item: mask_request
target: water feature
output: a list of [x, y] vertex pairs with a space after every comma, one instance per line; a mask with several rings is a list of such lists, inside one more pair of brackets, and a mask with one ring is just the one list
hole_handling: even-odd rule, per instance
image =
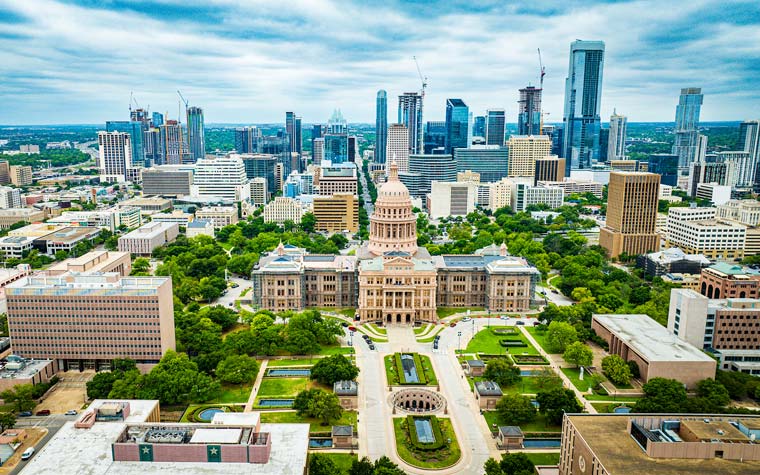
[[415, 426], [417, 439], [420, 443], [431, 443], [435, 442], [435, 437], [433, 433], [432, 425], [430, 419], [414, 419]]
[[626, 414], [631, 412], [631, 407], [630, 407], [623, 405], [621, 406], [615, 407], [613, 410], [614, 413]]
[[280, 377], [309, 377], [311, 373], [311, 369], [297, 369], [269, 369], [267, 372], [267, 376]]
[[520, 374], [522, 377], [530, 377], [534, 376], [534, 371], [536, 370], [522, 370], [521, 369]]
[[410, 383], [416, 383], [420, 382], [413, 356], [406, 354], [402, 354], [401, 359], [405, 382]]
[[270, 407], [289, 407], [293, 405], [294, 399], [259, 399], [258, 404], [259, 406]]
[[523, 448], [559, 448], [561, 445], [561, 439], [525, 439], [523, 442]]
[[208, 408], [201, 411], [197, 416], [198, 419], [206, 422], [210, 422], [213, 418], [215, 414], [225, 412], [222, 408], [214, 407], [212, 408]]
[[332, 439], [318, 438], [309, 438], [309, 448], [332, 448], [333, 444]]

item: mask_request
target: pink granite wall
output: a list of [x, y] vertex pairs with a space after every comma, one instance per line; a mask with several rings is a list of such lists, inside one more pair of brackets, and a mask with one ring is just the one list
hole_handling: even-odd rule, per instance
[[117, 443], [113, 445], [113, 455], [114, 461], [139, 461], [139, 447], [134, 444]]
[[221, 461], [229, 463], [248, 463], [247, 450], [246, 452], [247, 447], [239, 445], [221, 445]]

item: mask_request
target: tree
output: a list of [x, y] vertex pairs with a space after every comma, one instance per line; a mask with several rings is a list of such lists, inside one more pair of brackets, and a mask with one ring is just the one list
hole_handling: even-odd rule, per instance
[[0, 432], [4, 431], [7, 429], [11, 429], [15, 426], [16, 422], [16, 414], [12, 412], [0, 412]]
[[698, 382], [697, 385], [697, 395], [699, 398], [703, 398], [713, 407], [717, 409], [722, 408], [730, 403], [730, 398], [728, 390], [720, 383], [713, 379], [706, 379]]
[[485, 462], [484, 467], [485, 475], [504, 475], [504, 473], [501, 469], [499, 462], [492, 458], [490, 458]]
[[319, 392], [314, 394], [309, 403], [308, 413], [313, 417], [321, 420], [324, 426], [330, 425], [332, 421], [338, 420], [342, 417], [343, 411], [342, 406], [341, 408], [339, 397], [333, 393], [320, 390]]
[[687, 403], [687, 393], [683, 383], [677, 380], [657, 377], [649, 380], [642, 388], [644, 392], [645, 396], [636, 403], [634, 410], [635, 412], [652, 413], [675, 413], [682, 412]]
[[309, 475], [333, 475], [339, 472], [334, 462], [328, 456], [317, 453], [313, 453], [309, 455], [309, 466], [308, 471]]
[[566, 347], [563, 358], [566, 362], [578, 366], [590, 366], [593, 362], [593, 350], [587, 345], [579, 341], [576, 341]]
[[605, 375], [616, 385], [625, 385], [629, 384], [632, 377], [631, 371], [626, 361], [617, 355], [610, 355], [602, 359], [602, 369]]
[[504, 475], [531, 475], [535, 473], [535, 464], [529, 459], [525, 453], [519, 452], [504, 454], [500, 463], [500, 467]]
[[382, 456], [374, 462], [374, 475], [406, 475], [404, 471], [402, 470], [386, 456]]
[[331, 387], [336, 381], [353, 380], [359, 375], [359, 368], [352, 363], [349, 359], [342, 355], [334, 355], [329, 357], [320, 359], [311, 369], [310, 378]]
[[112, 388], [115, 381], [121, 378], [123, 374], [119, 372], [109, 372], [105, 371], [96, 373], [91, 380], [86, 383], [87, 398], [92, 399], [106, 399], [111, 391]]
[[0, 393], [0, 398], [2, 398], [6, 404], [11, 406], [14, 412], [18, 412], [31, 411], [36, 405], [33, 396], [34, 392], [34, 388], [32, 384], [21, 384]]
[[359, 460], [354, 460], [351, 467], [349, 471], [349, 475], [374, 475], [374, 466], [368, 457], [364, 457]]
[[530, 398], [520, 395], [505, 395], [497, 402], [496, 409], [499, 414], [500, 418], [505, 424], [516, 425], [533, 421], [536, 416], [536, 409], [532, 403]]
[[512, 386], [521, 380], [520, 369], [516, 366], [506, 359], [499, 358], [490, 360], [487, 365], [484, 374], [485, 379], [496, 382], [502, 387]]
[[547, 391], [558, 387], [562, 387], [562, 380], [555, 372], [548, 368], [541, 368], [532, 372], [532, 376], [534, 377], [534, 384], [536, 388], [543, 391]]
[[294, 399], [293, 403], [292, 408], [296, 410], [299, 416], [303, 416], [308, 414], [310, 402], [314, 397], [317, 392], [322, 391], [319, 389], [307, 389], [309, 390], [304, 390], [298, 393]]
[[557, 321], [552, 321], [549, 325], [546, 337], [546, 340], [552, 350], [560, 353], [564, 352], [567, 346], [578, 340], [577, 330], [571, 325], [569, 323]]
[[569, 389], [561, 388], [556, 388], [546, 392], [540, 392], [535, 396], [539, 404], [539, 412], [546, 415], [547, 421], [557, 425], [562, 424], [563, 413], [576, 413], [581, 412], [583, 408], [577, 400], [573, 391]]
[[304, 232], [309, 233], [313, 233], [315, 229], [316, 222], [316, 218], [314, 214], [310, 212], [304, 214], [301, 218], [300, 227]]
[[150, 270], [150, 261], [144, 257], [136, 258], [132, 264], [132, 268], [131, 275], [135, 275], [142, 276], [148, 275]]
[[254, 380], [258, 373], [259, 366], [256, 360], [246, 355], [230, 355], [223, 360], [217, 365], [215, 374], [221, 382], [231, 384], [241, 384], [248, 383]]

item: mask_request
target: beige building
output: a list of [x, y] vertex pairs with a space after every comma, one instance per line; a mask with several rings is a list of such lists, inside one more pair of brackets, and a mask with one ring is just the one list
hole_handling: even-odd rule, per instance
[[102, 369], [110, 367], [110, 362], [117, 357], [134, 359], [142, 369], [156, 364], [168, 349], [175, 349], [175, 336], [171, 279], [166, 277], [125, 278], [117, 273], [93, 274], [69, 273], [57, 276], [30, 276], [9, 285], [5, 288], [8, 307], [8, 323], [15, 353], [22, 357], [38, 359], [48, 358], [57, 360], [62, 370], [81, 369]]
[[82, 273], [117, 273], [126, 278], [131, 272], [132, 267], [130, 253], [125, 252], [105, 251], [91, 251], [77, 258], [71, 258], [54, 264], [46, 270], [49, 275], [60, 275], [70, 271]]
[[267, 201], [268, 191], [267, 186], [267, 182], [266, 178], [262, 177], [255, 177], [250, 180], [250, 194], [251, 198], [250, 201], [252, 205], [256, 207], [265, 205]]
[[504, 178], [499, 181], [489, 184], [488, 187], [490, 192], [489, 194], [488, 209], [493, 211], [506, 206], [511, 206], [512, 190], [514, 186], [514, 182], [508, 178]]
[[346, 193], [356, 195], [358, 190], [357, 177], [357, 172], [356, 167], [351, 164], [348, 166], [340, 163], [340, 165], [327, 167], [327, 166], [322, 167], [316, 184], [318, 183], [318, 194], [324, 196], [330, 196], [340, 193]]
[[599, 244], [607, 250], [612, 259], [623, 253], [630, 255], [636, 255], [660, 250], [660, 236], [655, 232], [655, 228], [658, 206], [658, 197], [660, 176], [652, 173], [628, 172], [611, 172], [608, 190], [607, 214], [605, 226], [600, 230]]
[[537, 181], [538, 186], [549, 186], [562, 188], [565, 196], [576, 193], [580, 194], [585, 193], [590, 193], [600, 199], [603, 197], [603, 190], [604, 186], [601, 182], [577, 180], [573, 179], [565, 178], [561, 181]]
[[154, 196], [152, 197], [137, 197], [120, 202], [118, 206], [125, 207], [137, 207], [143, 215], [150, 215], [172, 209], [172, 204], [171, 200]]
[[341, 406], [345, 410], [358, 410], [358, 384], [354, 381], [338, 381], [334, 383], [333, 392], [339, 397]]
[[474, 385], [474, 394], [480, 410], [495, 410], [497, 404], [502, 397], [503, 393], [500, 387], [496, 382], [490, 381], [477, 381]]
[[315, 230], [331, 233], [338, 233], [346, 231], [353, 232], [357, 232], [359, 228], [359, 205], [357, 196], [350, 193], [338, 193], [331, 196], [315, 196], [313, 202], [313, 213], [316, 219]]
[[0, 160], [0, 184], [3, 185], [10, 183], [10, 166], [8, 160]]
[[669, 208], [667, 222], [667, 233], [665, 247], [680, 247], [685, 253], [696, 254], [704, 254], [708, 259], [729, 261], [743, 258], [745, 251], [748, 229], [746, 225], [728, 219], [720, 220], [716, 219], [717, 209], [712, 207], [698, 208]]
[[475, 210], [476, 205], [478, 198], [478, 184], [471, 182], [445, 182], [433, 181], [431, 184], [431, 193], [427, 195], [427, 201], [426, 206], [431, 219], [438, 219], [451, 216], [465, 216]]
[[534, 177], [536, 172], [536, 161], [545, 158], [551, 154], [551, 137], [544, 135], [530, 136], [511, 136], [508, 142], [509, 153], [508, 164], [508, 175], [520, 177]]
[[28, 186], [32, 184], [33, 180], [33, 170], [31, 166], [10, 166], [9, 172], [10, 176], [10, 180], [13, 185], [21, 187], [22, 186]]
[[233, 206], [220, 206], [216, 207], [205, 207], [196, 211], [195, 216], [196, 219], [207, 220], [211, 221], [215, 229], [220, 229], [229, 225], [235, 224], [239, 221], [237, 208]]
[[7, 229], [16, 223], [23, 222], [32, 223], [41, 221], [46, 218], [44, 211], [33, 208], [12, 208], [10, 209], [0, 209], [0, 229]]
[[480, 184], [480, 180], [481, 176], [480, 173], [469, 170], [466, 170], [462, 172], [457, 172], [457, 182], [470, 182]]
[[389, 124], [387, 134], [386, 159], [389, 164], [392, 160], [397, 163], [399, 172], [405, 173], [409, 171], [409, 131], [406, 125], [400, 124]]
[[274, 222], [281, 225], [286, 221], [291, 221], [297, 224], [301, 222], [301, 218], [306, 211], [303, 204], [299, 201], [293, 198], [278, 196], [264, 207], [263, 216], [265, 222]]
[[125, 252], [140, 255], [150, 255], [157, 248], [175, 240], [179, 233], [179, 225], [175, 223], [155, 223], [151, 222], [123, 236], [118, 239], [118, 248], [120, 252]]
[[555, 155], [548, 155], [548, 156], [536, 159], [535, 163], [534, 184], [537, 184], [542, 181], [549, 182], [562, 182], [565, 178], [565, 174], [566, 162], [564, 158], [560, 158]]

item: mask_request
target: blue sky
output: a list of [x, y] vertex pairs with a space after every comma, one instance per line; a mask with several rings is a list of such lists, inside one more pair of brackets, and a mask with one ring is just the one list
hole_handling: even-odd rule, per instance
[[633, 121], [672, 121], [680, 87], [701, 86], [705, 95], [702, 120], [738, 120], [760, 117], [760, 1], [669, 0], [663, 1], [450, 1], [215, 0], [106, 1], [0, 0], [0, 124], [96, 123], [125, 117], [131, 90], [141, 105], [177, 117], [177, 88], [193, 104], [204, 108], [207, 122], [255, 123], [284, 121], [285, 110], [294, 110], [308, 122], [325, 122], [337, 106], [350, 122], [374, 122], [374, 100], [377, 89], [389, 91], [389, 118], [395, 118], [395, 96], [421, 87], [412, 56], [416, 55], [429, 82], [424, 120], [443, 120], [446, 97], [461, 97], [477, 115], [489, 108], [506, 108], [508, 122], [516, 122], [517, 89], [538, 81], [537, 47], [541, 48], [546, 69], [544, 109], [549, 122], [561, 120], [570, 42], [577, 38], [606, 41], [602, 112], [603, 121], [615, 109]]

